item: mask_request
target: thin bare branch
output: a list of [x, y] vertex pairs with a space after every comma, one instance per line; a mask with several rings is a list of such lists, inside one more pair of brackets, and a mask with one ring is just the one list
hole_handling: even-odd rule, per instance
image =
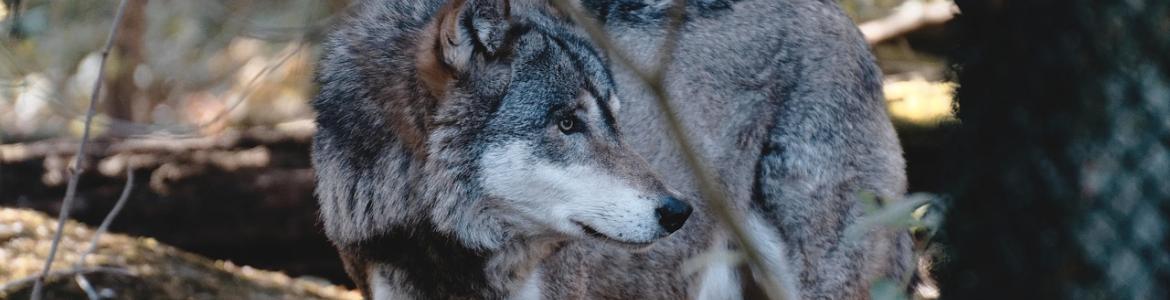
[[659, 84], [665, 84], [665, 76], [668, 66], [673, 60], [674, 51], [677, 46], [681, 35], [683, 19], [685, 16], [685, 0], [673, 0], [672, 6], [668, 11], [666, 29], [663, 42], [659, 49], [658, 58], [659, 56], [659, 62], [651, 76], [650, 80]]
[[765, 277], [761, 285], [767, 297], [771, 299], [786, 299], [785, 294], [778, 285], [779, 282], [765, 263], [759, 248], [740, 220], [745, 220], [732, 206], [730, 201], [717, 185], [711, 172], [695, 151], [693, 145], [685, 131], [669, 98], [669, 94], [665, 86], [665, 69], [673, 59], [673, 52], [681, 35], [681, 29], [685, 15], [685, 0], [674, 0], [667, 25], [664, 43], [657, 69], [652, 73], [647, 73], [632, 62], [628, 55], [618, 48], [595, 20], [576, 7], [563, 0], [552, 0], [552, 4], [559, 10], [568, 14], [570, 18], [585, 29], [596, 42], [620, 64], [630, 69], [640, 81], [649, 87], [656, 101], [657, 106], [664, 112], [669, 129], [681, 151], [685, 162], [697, 179], [702, 200], [706, 202], [716, 217], [726, 225], [734, 238], [743, 248], [748, 262]]
[[90, 136], [92, 120], [96, 112], [95, 107], [99, 97], [104, 78], [106, 63], [115, 39], [128, 2], [127, 0], [121, 0], [109, 31], [104, 48], [102, 49], [98, 73], [90, 99], [86, 116], [81, 140], [71, 168], [72, 172], [58, 217], [56, 231], [40, 276], [36, 280], [33, 291], [30, 298], [34, 300], [41, 299], [45, 277], [48, 276], [62, 237], [65, 223], [68, 218], [79, 180], [84, 168], [85, 148]]
[[101, 236], [107, 231], [110, 225], [120, 212], [129, 198], [134, 186], [135, 176], [132, 168], [127, 168], [127, 181], [119, 198], [114, 206], [95, 232], [91, 239], [90, 244], [86, 251], [82, 253], [74, 268], [81, 268], [85, 264], [87, 259], [96, 249]]
[[[359, 2], [353, 1], [321, 18], [313, 18], [313, 1], [306, 2], [304, 25], [283, 27], [265, 27], [245, 17], [235, 18], [240, 12], [215, 1], [207, 1], [208, 9], [226, 12], [213, 20], [224, 24], [223, 28], [207, 39], [216, 40], [227, 37], [251, 37], [271, 42], [286, 41], [295, 47], [280, 54], [280, 58], [264, 67], [245, 83], [244, 91], [231, 99], [227, 99], [227, 107], [209, 120], [195, 124], [149, 124], [109, 117], [93, 120], [94, 125], [114, 128], [133, 133], [117, 138], [127, 138], [163, 135], [178, 138], [197, 137], [202, 135], [201, 130], [221, 121], [248, 99], [266, 76], [279, 69], [292, 58], [309, 47], [308, 44], [327, 27], [337, 21], [338, 17], [356, 6]], [[38, 96], [39, 100], [52, 105], [51, 112], [61, 117], [73, 119], [82, 113], [61, 100], [66, 97], [54, 94]], [[0, 53], [15, 66], [14, 70], [22, 71], [46, 69], [44, 66], [20, 67], [16, 63], [16, 57], [5, 47], [0, 47]], [[194, 72], [181, 72], [180, 76], [171, 80], [180, 85], [192, 80]], [[192, 49], [190, 55], [200, 57], [208, 50], [208, 46], [217, 43], [205, 43]], [[166, 101], [182, 90], [180, 87], [168, 91], [166, 96], [161, 97], [160, 101]], [[266, 32], [277, 32], [280, 36], [273, 38], [267, 38], [260, 35]], [[300, 31], [293, 37], [293, 31]]]
[[101, 297], [99, 293], [94, 289], [92, 285], [84, 275], [79, 273], [74, 276], [75, 280], [78, 284], [81, 289], [86, 293], [87, 297], [91, 300], [99, 300]]
[[[101, 236], [107, 231], [110, 225], [122, 209], [132, 191], [135, 178], [133, 168], [127, 167], [126, 183], [119, 199], [95, 232], [91, 239], [89, 247], [80, 256], [78, 260], [75, 264], [75, 269], [81, 269], [86, 263], [88, 258], [96, 249]], [[84, 274], [77, 274], [75, 278], [78, 284], [87, 294], [91, 300], [96, 300], [100, 297], [93, 289], [89, 282], [84, 276]]]
[[197, 129], [205, 128], [221, 120], [228, 115], [246, 101], [256, 89], [260, 80], [266, 77], [266, 75], [279, 68], [296, 55], [305, 47], [305, 43], [303, 39], [296, 42], [297, 46], [282, 57], [277, 61], [267, 66], [253, 76], [246, 85], [245, 91], [241, 94], [226, 108], [217, 114], [211, 119], [201, 123], [196, 126]]

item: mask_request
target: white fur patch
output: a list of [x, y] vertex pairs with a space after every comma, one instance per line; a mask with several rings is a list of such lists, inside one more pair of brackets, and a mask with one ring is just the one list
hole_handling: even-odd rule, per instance
[[538, 268], [533, 270], [533, 271], [526, 280], [521, 288], [508, 298], [512, 300], [537, 300], [542, 299], [542, 277], [541, 270]]
[[615, 95], [611, 96], [608, 102], [611, 113], [615, 114], [615, 115], [620, 111], [621, 107], [621, 102], [619, 98]]
[[[786, 246], [776, 231], [758, 215], [752, 214], [748, 216], [747, 230], [761, 255], [768, 273], [773, 277], [771, 278], [780, 282], [770, 283], [760, 283], [765, 284], [777, 285], [781, 287], [781, 291], [786, 293], [784, 296], [788, 299], [799, 299], [800, 292], [798, 282], [797, 275], [790, 266], [788, 262]], [[752, 270], [758, 274], [759, 270]]]
[[374, 268], [370, 273], [371, 274], [369, 283], [372, 300], [408, 300], [415, 298], [411, 295], [403, 291], [396, 286], [392, 285], [390, 281]]
[[[796, 275], [789, 266], [787, 258], [785, 245], [776, 231], [757, 215], [752, 214], [747, 217], [746, 228], [763, 260], [764, 270], [752, 268], [753, 276], [755, 280], [765, 280], [760, 271], [767, 272], [776, 282], [758, 282], [756, 284], [781, 287], [776, 292], [782, 292], [785, 299], [799, 299], [800, 292]], [[737, 269], [742, 262], [735, 260], [711, 260], [704, 268], [697, 284], [696, 299], [712, 300], [735, 299], [742, 299], [743, 280], [752, 280], [753, 278], [741, 278]], [[708, 252], [721, 251], [726, 251], [730, 236], [717, 238], [722, 242], [716, 242]]]
[[549, 228], [558, 232], [576, 236], [585, 236], [581, 225], [585, 225], [608, 237], [622, 242], [641, 243], [650, 242], [665, 235], [658, 224], [655, 212], [657, 201], [645, 195], [626, 182], [593, 166], [581, 165], [558, 166], [535, 156], [530, 145], [521, 141], [488, 150], [481, 161], [483, 186], [489, 195], [500, 200], [501, 209], [518, 212], [519, 218], [509, 220], [522, 230], [545, 231]]
[[[701, 274], [695, 299], [708, 300], [742, 299], [742, 288], [740, 284], [740, 279], [736, 270], [738, 266], [738, 262], [734, 261], [712, 260], [705, 268]], [[727, 243], [718, 242], [709, 251], [726, 251]]]

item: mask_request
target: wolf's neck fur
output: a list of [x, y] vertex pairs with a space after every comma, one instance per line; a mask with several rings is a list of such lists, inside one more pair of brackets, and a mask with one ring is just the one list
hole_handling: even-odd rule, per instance
[[437, 299], [470, 298], [502, 299], [508, 298], [518, 292], [533, 273], [537, 264], [562, 247], [566, 241], [562, 238], [541, 238], [510, 241], [499, 249], [483, 250], [469, 248], [453, 238], [441, 233], [418, 227], [383, 234], [356, 247], [362, 259], [370, 262], [367, 278], [372, 299], [395, 298]]

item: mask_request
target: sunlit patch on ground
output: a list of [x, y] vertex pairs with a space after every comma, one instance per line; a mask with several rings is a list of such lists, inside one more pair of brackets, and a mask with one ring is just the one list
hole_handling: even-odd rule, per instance
[[950, 82], [933, 82], [921, 79], [912, 79], [904, 81], [887, 81], [884, 85], [884, 91], [890, 116], [896, 121], [911, 123], [915, 125], [932, 126], [942, 123], [955, 121], [955, 113], [957, 106], [953, 100], [954, 92], [956, 85]]

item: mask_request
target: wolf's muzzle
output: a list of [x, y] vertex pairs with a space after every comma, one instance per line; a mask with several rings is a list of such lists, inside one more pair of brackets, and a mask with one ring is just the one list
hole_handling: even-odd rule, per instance
[[663, 204], [655, 210], [657, 215], [659, 224], [669, 233], [672, 233], [682, 227], [694, 209], [688, 204], [679, 200], [671, 196], [669, 196], [663, 199]]

